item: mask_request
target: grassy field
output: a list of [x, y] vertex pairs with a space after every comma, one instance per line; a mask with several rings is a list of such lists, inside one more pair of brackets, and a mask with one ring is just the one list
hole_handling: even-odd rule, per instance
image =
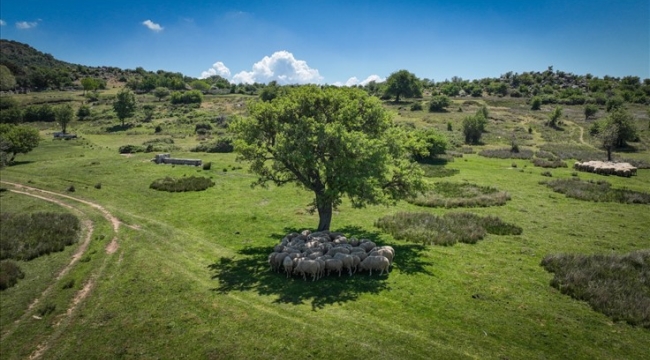
[[[563, 253], [596, 254], [623, 254], [650, 247], [650, 207], [646, 205], [579, 201], [554, 192], [542, 183], [544, 170], [552, 172], [552, 178], [573, 178], [571, 168], [546, 169], [534, 167], [529, 160], [493, 159], [469, 153], [445, 165], [459, 171], [443, 180], [495, 187], [512, 197], [504, 206], [462, 209], [482, 216], [493, 215], [524, 229], [520, 236], [487, 236], [476, 245], [426, 246], [394, 239], [374, 226], [378, 218], [408, 210], [441, 215], [452, 210], [414, 206], [404, 201], [395, 206], [354, 209], [345, 201], [334, 215], [331, 229], [394, 247], [397, 254], [390, 275], [368, 277], [368, 273], [306, 281], [270, 272], [266, 260], [273, 247], [288, 232], [316, 227], [319, 218], [307, 212], [310, 194], [293, 186], [266, 189], [249, 187], [255, 177], [231, 154], [209, 154], [188, 152], [199, 141], [193, 133], [194, 123], [211, 116], [244, 112], [245, 97], [209, 97], [201, 108], [171, 116], [160, 107], [153, 122], [124, 131], [108, 132], [104, 129], [118, 121], [76, 122], [72, 127], [82, 138], [75, 141], [53, 141], [48, 134], [56, 130], [55, 124], [40, 124], [44, 140], [32, 153], [17, 156], [18, 164], [0, 170], [1, 181], [23, 184], [100, 204], [123, 223], [116, 233], [97, 207], [52, 195], [72, 207], [53, 210], [57, 205], [9, 191], [0, 192], [3, 212], [70, 211], [94, 223], [86, 262], [77, 262], [66, 276], [56, 281], [55, 274], [67, 263], [75, 248], [20, 264], [27, 276], [14, 287], [1, 293], [2, 359], [25, 358], [34, 354], [50, 359], [123, 358], [249, 359], [362, 358], [385, 359], [647, 359], [650, 331], [613, 320], [550, 286], [553, 276], [540, 265], [545, 255]], [[563, 132], [542, 126], [546, 113], [532, 113], [522, 99], [506, 104], [497, 100], [479, 100], [489, 106], [491, 116], [484, 144], [474, 150], [509, 146], [512, 132], [521, 133], [521, 145], [534, 147], [557, 142], [594, 145], [578, 107], [569, 107]], [[461, 142], [460, 124], [464, 116], [472, 114], [480, 105], [456, 100], [448, 113], [411, 112], [408, 105], [387, 104], [398, 121], [447, 131], [447, 122], [453, 123], [451, 138]], [[153, 164], [151, 154], [118, 155], [121, 145], [137, 144], [159, 136], [172, 136], [180, 149], [173, 155], [213, 162], [211, 169]], [[200, 192], [169, 193], [148, 188], [152, 181], [165, 177], [208, 176], [216, 185]], [[650, 192], [650, 170], [642, 169], [632, 178], [606, 177], [613, 187]], [[623, 155], [649, 161], [650, 133], [644, 108], [632, 108], [640, 124], [645, 126], [637, 152]], [[51, 313], [38, 317], [39, 306], [50, 303], [56, 306]], [[104, 250], [116, 234], [119, 246], [113, 254]], [[167, 123], [170, 132], [154, 136], [154, 126]], [[601, 175], [578, 173], [581, 180], [600, 180]], [[78, 302], [74, 299], [90, 282], [89, 293]], [[27, 309], [36, 297], [40, 304]], [[66, 193], [71, 184], [77, 191]]]

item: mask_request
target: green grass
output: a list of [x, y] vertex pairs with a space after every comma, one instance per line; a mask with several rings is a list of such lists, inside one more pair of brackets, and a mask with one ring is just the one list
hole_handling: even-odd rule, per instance
[[451, 208], [462, 207], [478, 207], [499, 206], [504, 205], [510, 198], [507, 192], [500, 191], [494, 187], [486, 186], [480, 186], [475, 184], [467, 183], [439, 182], [434, 185], [432, 190], [418, 195], [411, 199], [407, 199], [408, 202], [418, 206]]
[[617, 202], [627, 204], [650, 204], [650, 193], [624, 189], [612, 188], [610, 183], [602, 180], [594, 181], [583, 181], [576, 178], [570, 179], [560, 179], [543, 183], [556, 192], [564, 194], [569, 197], [581, 200], [599, 202]]
[[[481, 217], [493, 216], [523, 229], [522, 235], [487, 235], [475, 244], [431, 247], [400, 240], [374, 227], [376, 219], [402, 212], [423, 211], [420, 207], [402, 201], [393, 207], [375, 206], [355, 210], [347, 200], [335, 212], [331, 229], [394, 247], [397, 255], [389, 276], [327, 277], [316, 283], [293, 279], [269, 271], [265, 258], [286, 232], [316, 227], [319, 218], [307, 211], [312, 196], [296, 186], [250, 188], [255, 176], [240, 168], [235, 154], [199, 154], [203, 161], [212, 163], [211, 170], [181, 166], [157, 166], [150, 162], [151, 154], [139, 153], [129, 157], [118, 155], [118, 147], [162, 137], [173, 137], [177, 157], [197, 157], [188, 150], [197, 145], [193, 121], [232, 110], [243, 114], [240, 97], [208, 98], [202, 108], [171, 116], [162, 108], [152, 122], [131, 130], [109, 133], [101, 129], [117, 124], [116, 120], [76, 122], [84, 139], [66, 142], [45, 140], [32, 153], [17, 156], [19, 164], [0, 170], [0, 179], [60, 192], [73, 184], [77, 190], [70, 195], [98, 202], [131, 227], [119, 228], [119, 250], [110, 256], [103, 250], [113, 236], [110, 226], [92, 207], [77, 205], [96, 224], [86, 262], [77, 262], [69, 274], [56, 282], [53, 274], [69, 261], [73, 248], [20, 264], [26, 278], [0, 294], [0, 312], [3, 359], [27, 358], [43, 340], [50, 345], [43, 358], [86, 359], [101, 355], [108, 358], [344, 358], [408, 359], [412, 358], [495, 359], [509, 358], [640, 359], [647, 357], [648, 329], [616, 321], [550, 286], [552, 276], [539, 263], [548, 254], [623, 254], [650, 248], [648, 229], [650, 214], [643, 205], [577, 201], [538, 184], [542, 170], [531, 166], [529, 161], [492, 159], [468, 153], [454, 161], [453, 168], [460, 170], [446, 179], [495, 187], [510, 194], [511, 200], [505, 206], [471, 209]], [[546, 115], [530, 114], [529, 107], [518, 104], [490, 104], [491, 117], [484, 147], [507, 146], [513, 129], [533, 127], [533, 146], [543, 145], [542, 128]], [[452, 110], [461, 105], [464, 111], [435, 114], [402, 109], [398, 121], [410, 121], [419, 127], [436, 127], [445, 133], [448, 120], [454, 125], [450, 138], [462, 140], [460, 121], [479, 107], [456, 99]], [[152, 181], [166, 177], [200, 176], [212, 178], [216, 185], [200, 192], [168, 193], [148, 189]], [[608, 179], [614, 187], [646, 192], [650, 185], [650, 170], [641, 169], [636, 177]], [[23, 205], [25, 196], [2, 192], [2, 207], [49, 212], [50, 203]], [[64, 316], [74, 296], [91, 277], [96, 281], [88, 298], [68, 317]], [[30, 317], [41, 305], [54, 304], [54, 311], [38, 321]], [[24, 310], [53, 282], [54, 288], [31, 313]], [[577, 128], [571, 127], [554, 137], [577, 142]], [[571, 168], [553, 169], [553, 179], [571, 178]], [[649, 153], [642, 151], [624, 156], [649, 161]], [[425, 209], [430, 215], [445, 216], [447, 209]], [[56, 125], [40, 124], [43, 135], [56, 130]], [[163, 124], [165, 135], [153, 135], [156, 124]], [[580, 125], [578, 106], [569, 119]], [[582, 180], [596, 180], [599, 175], [579, 174]], [[28, 321], [15, 323], [25, 313]]]

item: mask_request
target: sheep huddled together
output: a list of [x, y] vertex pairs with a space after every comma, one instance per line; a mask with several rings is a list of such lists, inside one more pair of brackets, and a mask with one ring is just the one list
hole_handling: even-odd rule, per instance
[[585, 162], [575, 162], [574, 169], [581, 171], [589, 172], [604, 175], [613, 175], [627, 177], [631, 176], [636, 175], [637, 168], [628, 163], [602, 162], [604, 161], [589, 161]]
[[288, 277], [295, 275], [302, 276], [305, 281], [309, 277], [314, 281], [324, 276], [332, 274], [340, 276], [343, 272], [351, 276], [358, 271], [368, 271], [372, 275], [373, 270], [381, 275], [389, 272], [389, 268], [395, 257], [395, 250], [389, 246], [378, 246], [373, 242], [367, 239], [346, 238], [344, 234], [326, 231], [313, 233], [306, 229], [302, 233], [291, 233], [285, 236], [268, 257], [268, 262], [272, 271], [284, 271]]

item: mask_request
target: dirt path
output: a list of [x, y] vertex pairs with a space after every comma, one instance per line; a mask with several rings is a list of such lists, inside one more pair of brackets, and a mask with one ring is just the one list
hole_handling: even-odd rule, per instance
[[[76, 201], [80, 203], [88, 205], [99, 211], [112, 225], [115, 235], [111, 241], [106, 247], [106, 253], [110, 255], [116, 252], [119, 247], [117, 240], [117, 233], [122, 223], [118, 219], [102, 206], [95, 203], [70, 196], [19, 184], [5, 181], [0, 181], [1, 183], [13, 186], [17, 189], [10, 189], [10, 191], [20, 194], [33, 197], [59, 205], [79, 214], [84, 218], [82, 221], [82, 231], [85, 235], [83, 241], [72, 256], [70, 261], [57, 275], [53, 283], [48, 286], [29, 306], [23, 315], [13, 323], [13, 328], [5, 332], [0, 338], [2, 340], [12, 333], [20, 323], [30, 316], [36, 305], [52, 291], [57, 281], [61, 279], [84, 254], [90, 243], [94, 229], [93, 223], [90, 219], [86, 218], [82, 210], [66, 203], [56, 197], [61, 197]], [[70, 317], [83, 301], [90, 293], [95, 283], [95, 279], [102, 273], [107, 261], [105, 260], [103, 265], [100, 270], [93, 275], [85, 284], [83, 288], [77, 292], [66, 312], [58, 322], [53, 326], [58, 327], [65, 319]], [[50, 341], [46, 340], [39, 344], [29, 358], [34, 359], [40, 358], [49, 348], [48, 342]], [[42, 193], [40, 194], [35, 194], [28, 191]], [[137, 226], [126, 226], [137, 229]], [[55, 335], [52, 335], [48, 338], [51, 340]], [[38, 317], [32, 316], [33, 317], [40, 320]]]

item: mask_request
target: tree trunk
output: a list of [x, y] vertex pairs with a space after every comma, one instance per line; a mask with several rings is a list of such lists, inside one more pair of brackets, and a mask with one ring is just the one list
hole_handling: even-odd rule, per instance
[[609, 148], [606, 148], [607, 154], [607, 161], [611, 162], [612, 160], [612, 155], [611, 157], [612, 152], [612, 148], [611, 147], [607, 147]]
[[319, 216], [319, 223], [317, 231], [329, 231], [332, 218], [333, 210], [332, 203], [317, 196], [316, 202], [317, 204], [317, 208]]

